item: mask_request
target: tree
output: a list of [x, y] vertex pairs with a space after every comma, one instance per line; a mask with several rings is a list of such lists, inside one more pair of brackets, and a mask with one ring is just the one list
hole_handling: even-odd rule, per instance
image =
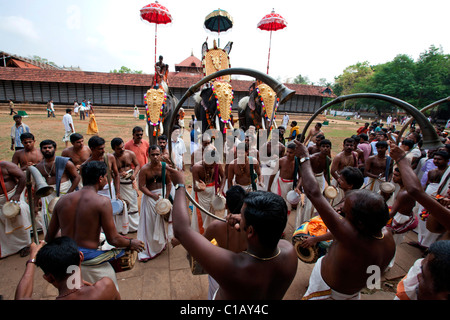
[[309, 85], [310, 83], [310, 81], [308, 77], [306, 76], [302, 76], [300, 73], [295, 79], [294, 77], [293, 83], [296, 84], [300, 84]]
[[142, 70], [138, 71], [134, 70], [134, 71], [127, 67], [123, 66], [118, 70], [114, 69], [115, 70], [110, 71], [110, 73], [118, 73], [135, 74], [142, 74], [143, 72]]

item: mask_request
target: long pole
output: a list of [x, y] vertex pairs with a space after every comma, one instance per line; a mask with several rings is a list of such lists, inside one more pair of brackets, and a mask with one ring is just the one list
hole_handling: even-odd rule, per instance
[[156, 84], [156, 66], [157, 58], [156, 60], [157, 52], [157, 23], [155, 23], [155, 50], [154, 61], [154, 65], [155, 71], [154, 69], [155, 74], [154, 75], [154, 79], [153, 86], [157, 85]]
[[269, 73], [269, 65], [270, 57], [271, 45], [272, 33], [272, 29], [270, 32], [269, 50], [268, 55], [267, 73], [268, 75]]
[[33, 234], [34, 242], [37, 244], [39, 244], [38, 236], [38, 232], [37, 232], [35, 220], [34, 205], [32, 194], [32, 190], [31, 173], [29, 169], [27, 169], [26, 174], [26, 180], [27, 178], [26, 184], [27, 190], [28, 202], [30, 210], [30, 217], [32, 225]]

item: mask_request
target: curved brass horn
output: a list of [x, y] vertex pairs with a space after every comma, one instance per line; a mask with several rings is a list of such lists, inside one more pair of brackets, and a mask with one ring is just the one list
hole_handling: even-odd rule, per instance
[[[437, 106], [445, 102], [450, 102], [450, 95], [449, 97], [436, 101], [421, 109], [420, 108], [420, 112], [424, 113], [424, 112]], [[397, 140], [400, 141], [403, 134], [407, 127], [411, 124], [413, 119], [410, 119], [402, 128], [399, 133]]]
[[402, 100], [386, 95], [374, 93], [359, 93], [357, 94], [352, 94], [344, 96], [341, 96], [319, 108], [308, 121], [302, 133], [302, 143], [306, 133], [310, 125], [318, 115], [328, 108], [333, 105], [350, 99], [371, 98], [386, 101], [391, 103], [411, 114], [418, 124], [422, 129], [423, 139], [423, 149], [435, 149], [443, 145], [433, 127], [426, 117], [416, 108], [410, 104]]
[[28, 166], [26, 172], [26, 183], [28, 199], [28, 202], [30, 210], [30, 217], [32, 224], [33, 235], [35, 243], [39, 245], [38, 234], [36, 227], [34, 210], [34, 206], [32, 188], [32, 183], [31, 176], [33, 176], [35, 183], [36, 196], [40, 198], [50, 195], [54, 191], [54, 187], [48, 186], [45, 179], [42, 176], [38, 169], [33, 166]]
[[[176, 118], [175, 116], [186, 100], [192, 95], [196, 93], [201, 86], [211, 80], [225, 75], [229, 75], [233, 74], [250, 76], [262, 81], [271, 87], [276, 93], [279, 99], [280, 105], [291, 99], [294, 94], [295, 96], [295, 91], [288, 88], [278, 81], [266, 74], [256, 70], [241, 68], [230, 68], [228, 69], [224, 69], [205, 77], [201, 80], [189, 88], [178, 103], [172, 114], [172, 117], [170, 121], [168, 139], [171, 139], [174, 123]], [[190, 196], [186, 189], [186, 193], [190, 201], [197, 207], [205, 213], [219, 220], [224, 221], [224, 219], [218, 217], [204, 209]], [[170, 156], [172, 156], [172, 144], [168, 142]]]

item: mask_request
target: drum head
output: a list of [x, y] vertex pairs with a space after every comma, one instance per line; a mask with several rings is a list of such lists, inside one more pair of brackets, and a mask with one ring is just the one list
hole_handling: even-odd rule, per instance
[[16, 217], [20, 212], [20, 207], [18, 204], [11, 202], [6, 202], [3, 206], [2, 211], [4, 216], [7, 218], [11, 219]]
[[113, 215], [116, 215], [122, 213], [124, 205], [123, 204], [122, 200], [114, 199], [115, 200], [111, 200], [111, 203], [113, 211]]
[[156, 203], [155, 208], [157, 214], [161, 215], [165, 215], [169, 213], [172, 207], [172, 206], [171, 202], [167, 199], [160, 198]]
[[380, 190], [385, 193], [388, 194], [390, 194], [394, 192], [395, 190], [395, 185], [393, 183], [389, 182], [384, 182], [380, 184]]
[[338, 194], [337, 189], [333, 186], [327, 186], [324, 191], [324, 194], [326, 198], [330, 199], [334, 199], [336, 198]]
[[298, 257], [300, 260], [306, 263], [315, 263], [318, 259], [319, 257], [317, 247], [313, 247], [305, 248], [302, 247], [301, 244], [303, 240], [304, 239], [300, 238], [295, 243], [294, 247]]

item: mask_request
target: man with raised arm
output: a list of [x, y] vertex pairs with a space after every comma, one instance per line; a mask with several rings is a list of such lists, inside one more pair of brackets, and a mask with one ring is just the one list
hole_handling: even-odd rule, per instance
[[374, 267], [381, 273], [385, 270], [395, 253], [395, 244], [391, 232], [384, 228], [388, 220], [389, 214], [388, 208], [384, 200], [381, 196], [366, 190], [355, 190], [347, 193], [342, 212], [343, 216], [336, 212], [321, 192], [312, 170], [307, 149], [302, 143], [296, 141], [296, 156], [301, 159], [300, 171], [304, 187], [304, 191], [315, 207], [329, 230], [333, 236], [334, 240], [326, 255], [320, 258], [316, 263], [311, 275], [308, 289], [302, 299], [340, 299], [344, 300], [359, 299], [361, 290], [366, 287], [368, 278], [374, 273], [370, 269]]

